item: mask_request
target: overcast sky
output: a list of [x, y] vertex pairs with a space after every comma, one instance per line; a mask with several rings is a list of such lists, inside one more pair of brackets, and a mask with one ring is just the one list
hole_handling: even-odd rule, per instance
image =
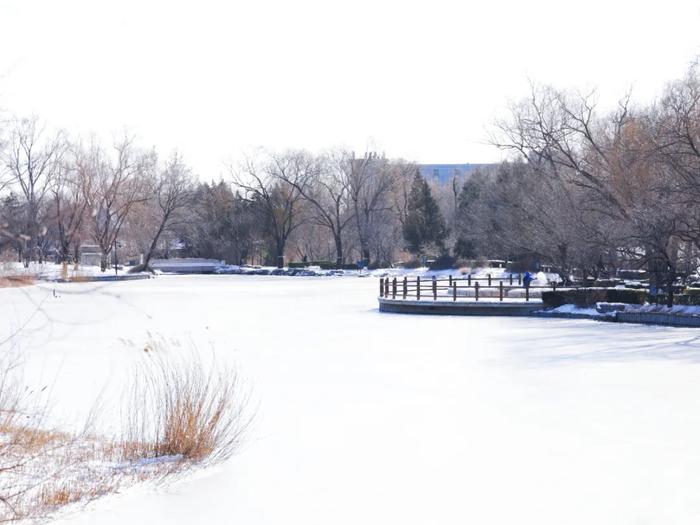
[[425, 162], [488, 162], [500, 159], [500, 153], [485, 143], [489, 126], [510, 102], [528, 94], [528, 80], [584, 89], [598, 87], [602, 104], [610, 106], [632, 86], [635, 99], [648, 102], [668, 80], [681, 76], [700, 51], [700, 1], [669, 0], [662, 2], [604, 0], [568, 1], [344, 1], [196, 1], [0, 0], [0, 107], [21, 115], [37, 114], [59, 128], [110, 137], [128, 130], [144, 145], [156, 145], [163, 153], [177, 147], [202, 178], [216, 178], [223, 173], [223, 162], [252, 147], [320, 149], [339, 144], [361, 152], [371, 140], [390, 156]]

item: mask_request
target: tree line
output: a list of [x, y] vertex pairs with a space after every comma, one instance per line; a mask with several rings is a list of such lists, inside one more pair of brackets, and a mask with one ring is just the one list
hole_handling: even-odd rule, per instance
[[649, 104], [634, 104], [629, 96], [624, 97], [613, 111], [598, 111], [595, 93], [570, 92], [547, 87], [533, 87], [530, 96], [510, 108], [509, 116], [498, 123], [492, 141], [498, 147], [514, 153], [513, 161], [501, 164], [492, 174], [470, 178], [460, 193], [458, 250], [465, 254], [488, 253], [505, 257], [517, 254], [548, 263], [567, 280], [574, 270], [589, 276], [609, 275], [619, 268], [639, 268], [650, 272], [653, 285], [673, 292], [672, 284], [697, 272], [700, 245], [700, 71], [695, 63], [681, 79], [668, 83], [658, 98]]
[[201, 182], [177, 152], [161, 159], [155, 149], [140, 147], [129, 137], [108, 146], [95, 141], [70, 140], [65, 132], [51, 133], [37, 117], [7, 121], [0, 146], [2, 172], [0, 192], [0, 254], [24, 262], [54, 260], [58, 262], [79, 261], [81, 248], [87, 244], [98, 246], [103, 270], [108, 267], [113, 249], [120, 245], [122, 254], [141, 254], [140, 267], [147, 268], [153, 257], [183, 256], [212, 257], [236, 264], [253, 263], [282, 265], [289, 261], [325, 261], [338, 266], [359, 261], [382, 265], [391, 264], [403, 249], [402, 224], [411, 218], [410, 187], [418, 172], [415, 163], [390, 159], [371, 151], [359, 156], [339, 148], [316, 154], [301, 150], [277, 152], [260, 151], [228, 169], [227, 175], [218, 181]]
[[670, 82], [654, 102], [637, 105], [626, 95], [613, 111], [599, 111], [596, 95], [534, 86], [526, 99], [509, 107], [509, 116], [496, 124], [491, 143], [509, 154], [509, 160], [448, 184], [423, 179], [416, 163], [368, 151], [358, 155], [338, 147], [318, 154], [302, 150], [260, 151], [228, 169], [221, 179], [203, 183], [177, 152], [162, 159], [153, 148], [142, 148], [128, 138], [108, 146], [95, 141], [70, 140], [65, 132], [49, 133], [37, 118], [7, 120], [0, 131], [0, 251], [25, 262], [53, 257], [60, 261], [77, 260], [82, 244], [99, 245], [105, 267], [116, 242], [126, 245], [125, 253], [142, 254], [145, 267], [154, 256], [180, 255], [218, 258], [231, 263], [285, 264], [290, 261], [325, 261], [338, 266], [359, 262], [382, 266], [423, 256], [441, 257], [454, 263], [456, 259], [505, 259], [529, 268], [547, 263], [567, 281], [573, 273], [594, 277], [608, 275], [621, 268], [648, 269], [658, 287], [667, 286], [696, 272], [700, 242], [700, 70], [694, 64], [681, 79]]

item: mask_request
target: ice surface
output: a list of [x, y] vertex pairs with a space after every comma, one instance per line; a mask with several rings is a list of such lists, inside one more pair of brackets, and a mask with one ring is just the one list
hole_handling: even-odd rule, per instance
[[103, 393], [107, 415], [133, 365], [149, 354], [143, 350], [153, 336], [170, 343], [173, 353], [197, 352], [234, 364], [252, 392], [258, 418], [241, 454], [220, 467], [160, 489], [134, 488], [61, 518], [65, 524], [335, 524], [587, 524], [696, 524], [700, 518], [700, 343], [697, 330], [566, 319], [416, 316], [378, 313], [376, 299], [377, 279], [232, 276], [162, 276], [151, 280], [102, 284], [51, 284], [0, 290], [0, 340], [21, 327], [18, 349], [26, 357], [28, 382], [34, 386], [50, 384], [58, 416], [67, 424], [89, 409], [98, 393]]

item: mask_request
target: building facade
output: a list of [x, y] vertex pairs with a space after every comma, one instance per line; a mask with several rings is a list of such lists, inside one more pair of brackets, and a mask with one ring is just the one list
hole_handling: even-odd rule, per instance
[[449, 184], [454, 178], [461, 179], [466, 178], [478, 169], [484, 169], [493, 166], [492, 164], [465, 164], [418, 164], [421, 175], [429, 182], [437, 182], [441, 184]]

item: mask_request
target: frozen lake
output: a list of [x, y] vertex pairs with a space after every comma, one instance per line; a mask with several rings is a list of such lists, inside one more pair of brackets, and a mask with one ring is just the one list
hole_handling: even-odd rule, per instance
[[67, 421], [86, 411], [101, 390], [109, 404], [150, 338], [173, 340], [172, 352], [185, 352], [194, 344], [201, 353], [234, 363], [258, 406], [255, 425], [242, 452], [222, 466], [157, 490], [139, 487], [91, 504], [86, 511], [65, 517], [72, 524], [381, 524], [696, 524], [700, 518], [700, 330], [609, 324], [583, 320], [407, 316], [378, 313], [376, 299], [377, 279], [221, 276], [161, 277], [152, 280], [109, 284], [54, 285], [0, 290], [0, 338], [21, 327], [16, 349], [26, 357], [28, 381], [35, 385], [51, 382], [57, 412]]

